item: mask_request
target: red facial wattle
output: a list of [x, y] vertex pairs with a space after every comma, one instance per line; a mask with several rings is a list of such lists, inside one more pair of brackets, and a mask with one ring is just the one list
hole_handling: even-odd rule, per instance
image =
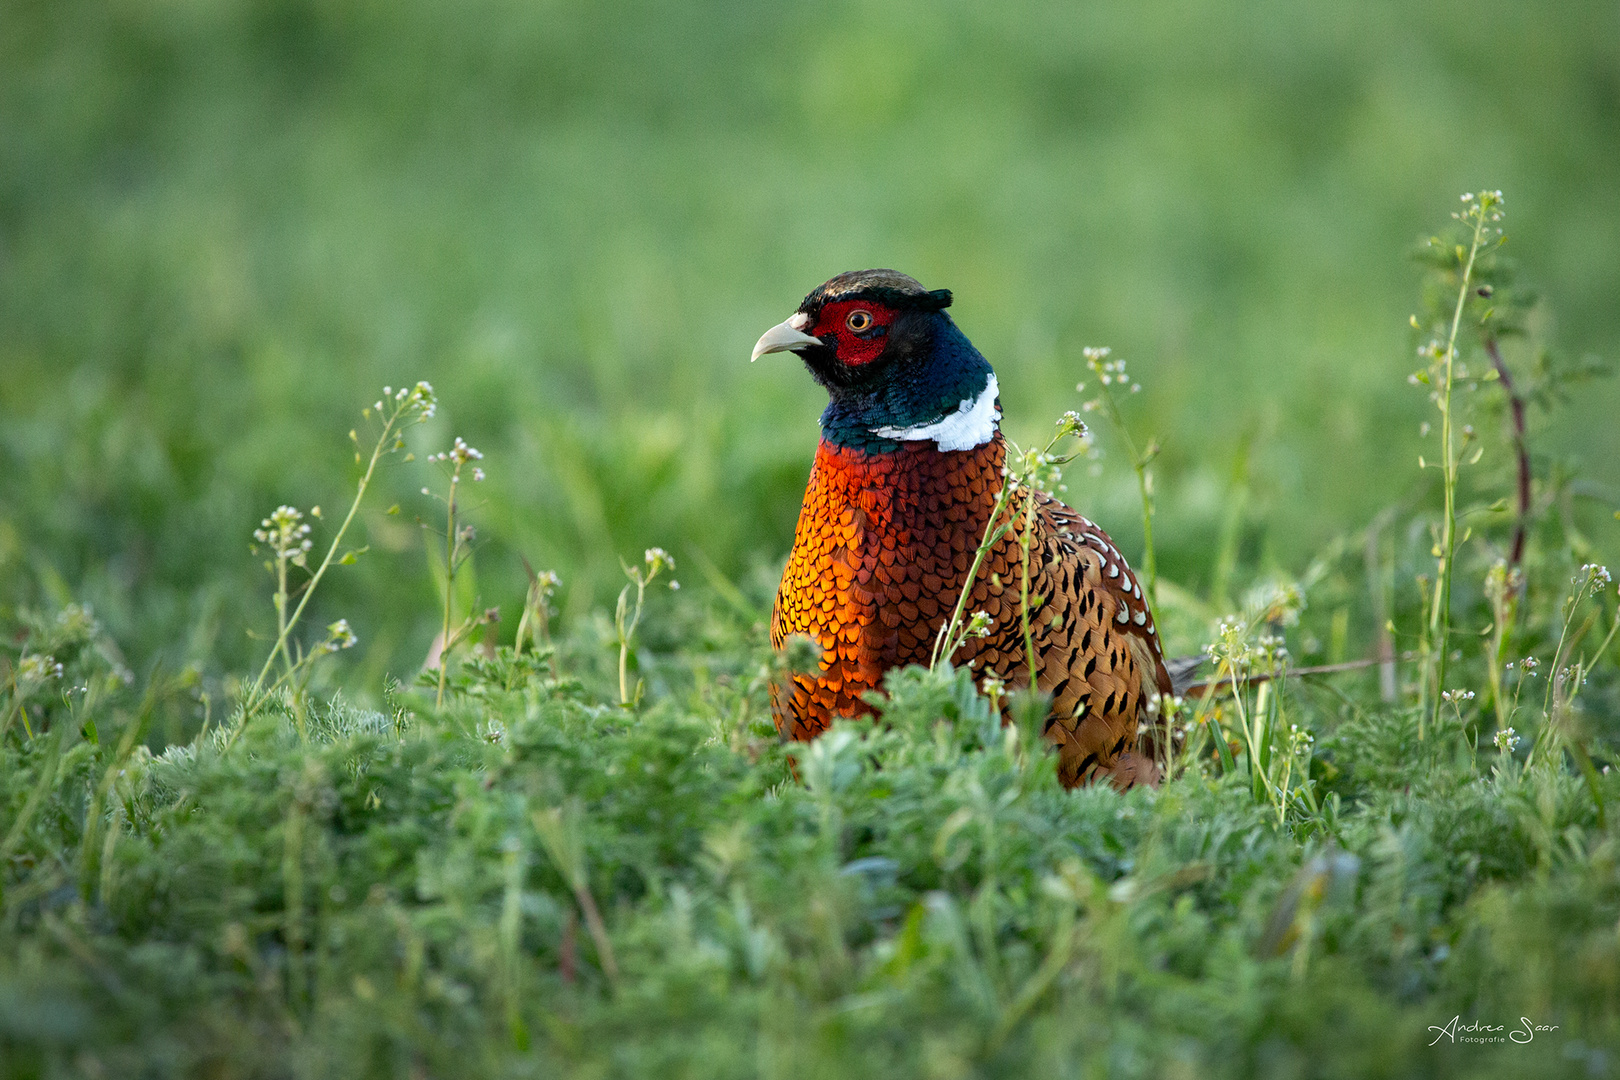
[[888, 343], [888, 329], [896, 317], [895, 311], [882, 305], [862, 300], [843, 300], [825, 303], [819, 311], [816, 324], [808, 333], [824, 340], [828, 335], [835, 338], [835, 350], [840, 360], [851, 367], [866, 364], [877, 359]]

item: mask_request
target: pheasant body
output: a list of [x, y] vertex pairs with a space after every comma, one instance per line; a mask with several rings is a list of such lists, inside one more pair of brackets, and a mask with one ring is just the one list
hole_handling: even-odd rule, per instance
[[[966, 611], [986, 611], [992, 618], [990, 636], [965, 642], [953, 661], [1017, 687], [1029, 682], [1021, 615], [1023, 496], [1010, 500], [1007, 527], [969, 583], [968, 574], [1002, 486], [1005, 452], [995, 374], [943, 311], [950, 294], [925, 292], [914, 280], [891, 271], [863, 271], [834, 278], [809, 296], [792, 319], [764, 335], [754, 353], [795, 350], [832, 395], [773, 617], [772, 641], [780, 649], [791, 635], [806, 634], [821, 648], [820, 668], [773, 689], [773, 709], [779, 731], [793, 739], [812, 739], [836, 719], [871, 712], [865, 697], [892, 667], [928, 662], [934, 642], [965, 586], [970, 590]], [[1138, 581], [1104, 531], [1056, 500], [1037, 492], [1029, 559], [1031, 627], [1038, 687], [1054, 695], [1045, 736], [1060, 749], [1059, 777], [1070, 786], [1105, 775], [1121, 786], [1157, 779], [1152, 763], [1135, 751], [1138, 722], [1151, 695], [1171, 689], [1155, 627]]]

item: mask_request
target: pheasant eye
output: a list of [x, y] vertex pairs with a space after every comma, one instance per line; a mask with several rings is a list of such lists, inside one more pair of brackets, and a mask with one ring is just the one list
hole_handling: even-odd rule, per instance
[[851, 313], [846, 320], [846, 326], [852, 331], [858, 333], [863, 332], [871, 327], [874, 321], [872, 315], [864, 310], [858, 310]]

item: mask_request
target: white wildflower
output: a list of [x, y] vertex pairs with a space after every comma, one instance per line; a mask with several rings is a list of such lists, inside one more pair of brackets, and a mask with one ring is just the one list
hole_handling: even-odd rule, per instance
[[255, 541], [270, 548], [273, 556], [279, 560], [288, 560], [299, 566], [306, 566], [306, 554], [312, 549], [311, 526], [303, 520], [303, 513], [291, 506], [282, 505], [268, 517], [262, 520], [260, 526], [252, 534]]

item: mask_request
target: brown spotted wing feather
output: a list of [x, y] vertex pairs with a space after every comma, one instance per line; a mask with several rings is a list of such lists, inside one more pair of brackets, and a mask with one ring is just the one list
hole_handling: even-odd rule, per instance
[[[1030, 560], [1030, 620], [1038, 687], [1054, 696], [1045, 734], [1060, 750], [1059, 776], [1069, 787], [1105, 774], [1127, 783], [1146, 777], [1156, 781], [1150, 762], [1135, 753], [1139, 721], [1152, 695], [1170, 690], [1160, 643], [1138, 579], [1104, 531], [1057, 500], [1037, 492]], [[988, 611], [995, 620], [992, 636], [965, 644], [955, 659], [979, 671], [992, 671], [1013, 685], [1027, 685], [1027, 665], [1020, 607], [1023, 554], [1019, 533], [1022, 527], [1021, 497], [1015, 496], [1013, 526], [990, 553], [970, 592], [969, 609]]]

